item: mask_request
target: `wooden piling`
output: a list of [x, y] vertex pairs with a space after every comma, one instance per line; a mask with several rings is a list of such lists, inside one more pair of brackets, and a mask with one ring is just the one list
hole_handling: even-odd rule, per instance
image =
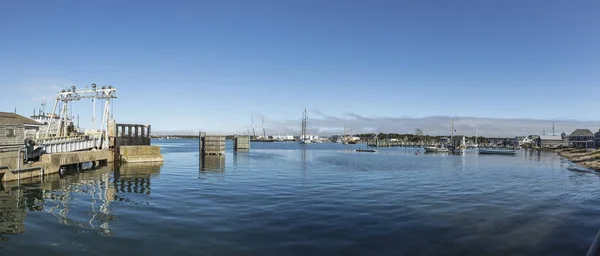
[[225, 151], [225, 136], [211, 135], [206, 135], [206, 133], [201, 132], [200, 135], [199, 147], [201, 155], [224, 155]]
[[241, 136], [238, 135], [234, 136], [234, 151], [236, 152], [239, 150], [249, 150], [250, 148], [250, 137], [248, 136]]

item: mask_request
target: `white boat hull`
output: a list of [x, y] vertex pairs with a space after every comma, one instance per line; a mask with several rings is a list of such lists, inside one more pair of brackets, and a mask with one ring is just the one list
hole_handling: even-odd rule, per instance
[[425, 152], [436, 152], [440, 153], [444, 152], [448, 152], [450, 151], [446, 148], [429, 147], [424, 147]]

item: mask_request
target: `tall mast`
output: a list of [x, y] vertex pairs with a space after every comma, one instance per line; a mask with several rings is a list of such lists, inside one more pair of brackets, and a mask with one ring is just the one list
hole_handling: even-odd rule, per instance
[[450, 140], [452, 144], [453, 147], [454, 145], [453, 137], [454, 135], [454, 123], [455, 121], [453, 117], [452, 121], [451, 136]]
[[306, 138], [307, 133], [306, 135], [307, 117], [306, 109], [305, 107], [303, 114], [303, 128], [302, 126], [303, 139], [307, 139]]
[[303, 113], [302, 122], [302, 129], [301, 134], [302, 138], [300, 139], [305, 140], [306, 140], [307, 134], [306, 127], [307, 129], [307, 115], [306, 108], [305, 108]]
[[254, 124], [253, 117], [251, 114], [252, 131], [253, 138], [254, 137], [256, 137]]
[[351, 118], [350, 123], [350, 131], [349, 132], [351, 137], [353, 137], [353, 131], [352, 133], [353, 125], [353, 118]]
[[261, 116], [262, 122], [263, 135], [264, 139], [267, 139], [266, 130], [264, 124], [264, 115], [262, 118]]
[[478, 131], [478, 126], [476, 126], [476, 130], [475, 141], [476, 146], [477, 145]]

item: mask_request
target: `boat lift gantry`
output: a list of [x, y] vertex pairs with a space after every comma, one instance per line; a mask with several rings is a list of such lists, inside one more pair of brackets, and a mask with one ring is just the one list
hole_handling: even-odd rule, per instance
[[[108, 149], [109, 145], [108, 140], [108, 133], [109, 129], [108, 125], [111, 114], [111, 99], [117, 98], [116, 93], [116, 88], [110, 86], [102, 86], [101, 88], [97, 88], [96, 84], [91, 84], [92, 89], [87, 88], [79, 90], [74, 86], [67, 90], [63, 90], [57, 94], [56, 100], [51, 115], [56, 117], [56, 110], [60, 103], [62, 105], [59, 124], [56, 136], [61, 137], [67, 136], [67, 125], [69, 103], [72, 101], [78, 101], [82, 99], [92, 99], [93, 105], [93, 115], [92, 120], [95, 124], [96, 104], [95, 102], [97, 99], [105, 101], [102, 119], [100, 127], [101, 135], [100, 145], [101, 149]], [[45, 138], [50, 138], [50, 130], [52, 125], [55, 121], [55, 118], [50, 118], [50, 121], [46, 130]]]

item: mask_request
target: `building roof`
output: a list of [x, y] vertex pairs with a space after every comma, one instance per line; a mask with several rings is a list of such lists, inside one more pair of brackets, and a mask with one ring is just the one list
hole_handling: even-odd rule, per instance
[[554, 136], [551, 135], [547, 136], [539, 136], [540, 140], [547, 140], [545, 141], [551, 140], [558, 141], [558, 140], [562, 141], [563, 140], [561, 136]]
[[594, 136], [594, 134], [588, 129], [576, 129], [576, 130], [572, 132], [569, 136]]
[[13, 113], [7, 112], [6, 112], [0, 112], [0, 125], [5, 124], [15, 124], [32, 125], [39, 126], [42, 125], [38, 122], [29, 118]]

